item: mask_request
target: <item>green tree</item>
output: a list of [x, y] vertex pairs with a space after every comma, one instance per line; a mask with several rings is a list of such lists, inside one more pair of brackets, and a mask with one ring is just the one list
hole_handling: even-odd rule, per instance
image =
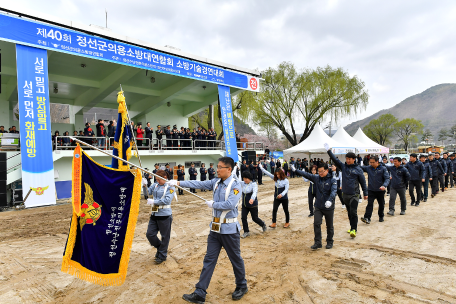
[[389, 141], [389, 137], [392, 135], [395, 130], [395, 125], [398, 121], [394, 115], [390, 114], [383, 114], [377, 119], [370, 121], [368, 125], [363, 128], [364, 133], [370, 138], [376, 142], [381, 145], [385, 145]]
[[[314, 70], [308, 69], [299, 72], [292, 63], [283, 62], [276, 68], [270, 68], [262, 72], [264, 80], [261, 84], [261, 92], [256, 95], [250, 92], [244, 92], [238, 95], [249, 95], [250, 101], [242, 104], [243, 111], [239, 113], [246, 120], [253, 121], [261, 126], [268, 125], [278, 128], [291, 145], [296, 145], [306, 139], [311, 133], [316, 125], [330, 118], [336, 122], [342, 117], [355, 114], [360, 110], [365, 108], [368, 102], [368, 94], [364, 82], [340, 68], [334, 69], [329, 66], [323, 68], [319, 67]], [[302, 131], [296, 129], [301, 125], [305, 126]]]
[[423, 132], [421, 140], [426, 142], [427, 144], [428, 142], [433, 136], [432, 132], [428, 129], [427, 129]]
[[443, 128], [439, 131], [438, 138], [438, 140], [442, 142], [442, 146], [443, 145], [445, 140], [449, 137], [450, 137], [449, 131], [447, 129]]
[[413, 118], [407, 118], [395, 124], [395, 133], [404, 144], [404, 148], [407, 152], [410, 144], [418, 141], [416, 134], [421, 134], [424, 127], [420, 120], [417, 120]]
[[453, 141], [456, 137], [456, 124], [452, 126], [449, 131], [449, 137], [453, 138]]

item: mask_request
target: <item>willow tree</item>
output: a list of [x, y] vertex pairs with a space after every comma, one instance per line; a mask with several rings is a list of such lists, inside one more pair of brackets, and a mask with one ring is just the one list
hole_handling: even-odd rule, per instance
[[[264, 80], [261, 84], [261, 92], [257, 94], [245, 92], [238, 95], [243, 98], [249, 97], [250, 99], [239, 113], [243, 118], [262, 126], [269, 125], [277, 127], [292, 145], [296, 145], [304, 140], [310, 135], [317, 124], [330, 120], [335, 122], [344, 117], [352, 115], [365, 108], [368, 102], [368, 94], [362, 81], [355, 76], [351, 76], [341, 68], [334, 69], [329, 66], [323, 68], [309, 69], [298, 71], [293, 63], [283, 62], [276, 68], [270, 68], [262, 72]], [[303, 125], [303, 129], [298, 128]]]

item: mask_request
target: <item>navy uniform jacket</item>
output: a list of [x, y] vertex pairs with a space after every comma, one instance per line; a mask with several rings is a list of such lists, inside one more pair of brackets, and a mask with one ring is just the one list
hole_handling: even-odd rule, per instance
[[352, 195], [359, 194], [359, 184], [361, 186], [364, 196], [367, 196], [367, 190], [365, 178], [362, 170], [358, 164], [349, 165], [342, 163], [330, 150], [327, 152], [333, 162], [334, 162], [335, 166], [341, 170], [342, 174], [343, 181], [342, 186], [342, 190], [343, 194]]
[[242, 164], [241, 167], [241, 173], [248, 170], [248, 166], [246, 164]]
[[207, 169], [205, 168], [200, 168], [200, 176], [201, 180], [206, 180], [207, 176]]
[[210, 179], [216, 178], [215, 177], [215, 169], [213, 168], [208, 168], [209, 178]]
[[371, 191], [383, 191], [379, 188], [382, 187], [382, 186], [386, 188], [389, 184], [390, 180], [390, 176], [385, 166], [380, 165], [376, 168], [373, 167], [369, 165], [370, 166], [360, 166], [363, 171], [367, 173], [368, 173], [368, 190]]
[[443, 158], [439, 158], [438, 160], [441, 165], [442, 168], [441, 171], [439, 167], [438, 174], [439, 175], [444, 175], [447, 171], [447, 165]]
[[163, 135], [163, 131], [164, 130], [158, 129], [154, 132], [156, 133], [156, 138], [160, 140], [161, 140]]
[[178, 181], [183, 181], [185, 178], [185, 171], [180, 169], [176, 171], [178, 172], [177, 173]]
[[169, 180], [172, 180], [173, 178], [173, 169], [171, 168], [167, 168], [164, 170], [168, 173], [169, 177]]
[[444, 159], [445, 164], [446, 162], [447, 169], [446, 173], [448, 174], [452, 174], [453, 171], [454, 173], [453, 163], [450, 158], [446, 158], [448, 159]]
[[423, 165], [420, 161], [416, 160], [414, 163], [410, 161], [404, 166], [409, 172], [411, 177], [412, 182], [413, 181], [425, 179], [425, 169]]
[[429, 177], [437, 177], [439, 174], [439, 172], [443, 172], [443, 168], [441, 162], [435, 159], [431, 160], [433, 161], [429, 161], [429, 163], [431, 170], [432, 175]]
[[167, 129], [165, 129], [164, 132], [166, 136], [166, 139], [171, 139], [172, 135], [171, 136], [171, 131]]
[[426, 180], [426, 178], [432, 178], [433, 174], [432, 176], [432, 169], [429, 163], [429, 161], [426, 161], [423, 163], [425, 175], [424, 175]]
[[406, 185], [410, 179], [410, 174], [406, 168], [404, 166], [400, 165], [400, 166], [396, 168], [396, 166], [391, 166], [387, 167], [388, 171], [389, 171], [392, 178], [391, 181], [391, 187], [395, 189], [401, 189], [406, 187]]
[[[320, 177], [319, 175], [315, 175], [299, 170], [294, 171], [299, 175], [300, 175], [311, 181], [315, 184], [315, 192], [316, 198], [315, 205], [318, 209], [327, 210], [333, 210], [335, 207], [335, 197], [337, 193], [337, 183], [336, 179], [332, 177], [329, 173], [324, 177]], [[325, 207], [326, 200], [331, 202], [331, 206], [328, 208]]]
[[[220, 217], [223, 211], [230, 210], [226, 215], [226, 219], [238, 217], [238, 205], [242, 196], [242, 186], [236, 179], [232, 184], [227, 200], [225, 200], [225, 196], [228, 185], [234, 177], [230, 176], [223, 183], [220, 178], [218, 178], [206, 181], [186, 181], [180, 182], [180, 186], [190, 188], [197, 189], [214, 190], [213, 193], [213, 208], [215, 212], [215, 217]], [[225, 223], [221, 224], [220, 234], [238, 234], [241, 228], [238, 221], [233, 223]], [[215, 191], [214, 188], [218, 180], [220, 180]]]
[[179, 135], [179, 131], [177, 129], [173, 129], [172, 132], [173, 133], [172, 136], [173, 139], [178, 139]]
[[[152, 171], [155, 175], [156, 173], [159, 169], [155, 169]], [[155, 183], [157, 179], [155, 176], [154, 179], [154, 183]]]
[[145, 137], [151, 139], [152, 139], [153, 131], [151, 130], [152, 129], [146, 126], [145, 131]]
[[200, 131], [196, 131], [196, 138], [200, 140], [203, 139], [202, 136], [202, 132]]
[[275, 162], [274, 161], [270, 161], [270, 166], [273, 170], [275, 166]]
[[194, 174], [198, 172], [197, 171], [196, 168], [191, 167], [190, 169], [189, 167], [189, 172], [190, 180], [196, 180], [197, 176], [197, 175]]

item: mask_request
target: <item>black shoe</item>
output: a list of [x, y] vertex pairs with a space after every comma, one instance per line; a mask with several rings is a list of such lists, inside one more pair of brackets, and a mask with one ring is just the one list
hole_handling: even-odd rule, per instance
[[192, 303], [196, 303], [200, 304], [205, 303], [205, 299], [195, 293], [191, 293], [193, 294], [184, 294], [182, 298], [188, 302]]
[[380, 217], [379, 220], [379, 222], [384, 222], [384, 218], [382, 217]]
[[312, 250], [317, 250], [318, 248], [322, 248], [322, 244], [315, 243], [315, 244], [310, 247]]
[[435, 196], [435, 194], [431, 194], [431, 198], [434, 198]]
[[414, 206], [415, 204], [415, 202], [413, 200], [411, 203], [411, 206]]
[[311, 213], [307, 216], [310, 217], [315, 216], [313, 215], [315, 214]]
[[232, 299], [236, 301], [241, 299], [248, 291], [248, 288], [241, 288], [237, 287], [233, 293], [232, 295]]
[[418, 200], [416, 203], [415, 201], [415, 206], [418, 207], [420, 203]]
[[369, 222], [371, 222], [369, 218], [366, 218], [362, 217], [361, 219], [364, 223], [369, 224], [371, 223]]
[[157, 265], [162, 263], [167, 259], [162, 259], [158, 257], [155, 259], [155, 262]]
[[427, 202], [427, 198], [426, 199], [425, 197], [424, 202]]
[[326, 245], [326, 249], [331, 249], [333, 246], [334, 245], [329, 243]]
[[266, 232], [267, 231], [267, 227], [265, 223], [262, 227], [263, 232]]
[[402, 210], [400, 213], [400, 215], [405, 215], [405, 210]]

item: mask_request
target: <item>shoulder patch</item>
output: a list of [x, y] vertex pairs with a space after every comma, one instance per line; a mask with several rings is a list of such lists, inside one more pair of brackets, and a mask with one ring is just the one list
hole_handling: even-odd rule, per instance
[[170, 192], [171, 194], [174, 193], [174, 190], [171, 189]]
[[233, 191], [236, 196], [239, 192], [239, 190], [235, 188]]

